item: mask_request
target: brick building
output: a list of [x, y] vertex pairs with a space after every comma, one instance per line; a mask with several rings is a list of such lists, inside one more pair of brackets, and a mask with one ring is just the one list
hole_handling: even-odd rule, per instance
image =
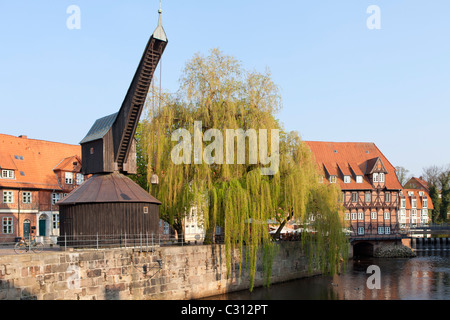
[[431, 214], [434, 207], [431, 199], [426, 191], [422, 189], [403, 189], [401, 195], [400, 200], [399, 219], [400, 227], [403, 228], [414, 227], [428, 224], [431, 220]]
[[379, 238], [390, 239], [399, 237], [398, 211], [400, 203], [400, 194], [402, 187], [397, 178], [394, 167], [377, 147], [374, 143], [334, 142], [325, 142], [305, 141], [313, 153], [318, 164], [323, 183], [338, 183], [342, 191], [342, 201], [345, 208], [345, 218], [348, 223], [352, 238]]
[[30, 233], [37, 236], [53, 238], [59, 234], [59, 216], [57, 202], [79, 185], [84, 182], [85, 177], [81, 173], [81, 149], [80, 145], [74, 145], [30, 139], [25, 136], [18, 137], [0, 134], [0, 192], [1, 196], [0, 207], [0, 221], [1, 225], [0, 242], [14, 241], [16, 237], [27, 237]]

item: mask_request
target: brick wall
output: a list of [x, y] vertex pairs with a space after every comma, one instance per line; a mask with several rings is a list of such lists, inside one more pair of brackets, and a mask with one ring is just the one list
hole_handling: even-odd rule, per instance
[[[236, 277], [238, 270], [233, 271], [229, 278], [227, 272], [224, 245], [169, 247], [156, 248], [154, 253], [130, 249], [64, 252], [58, 251], [35, 254], [0, 256], [0, 300], [36, 299], [41, 300], [117, 300], [144, 300], [148, 299], [169, 300], [195, 299], [240, 290], [248, 289], [248, 272], [244, 270], [240, 281]], [[276, 255], [274, 259], [272, 283], [280, 282], [307, 276], [307, 263], [300, 249], [300, 242], [287, 242], [276, 245]], [[263, 284], [262, 264], [258, 263], [255, 287]], [[237, 270], [239, 253], [235, 251], [233, 264]], [[158, 268], [157, 259], [162, 259], [163, 265], [162, 269]], [[147, 266], [147, 274], [143, 271]]]

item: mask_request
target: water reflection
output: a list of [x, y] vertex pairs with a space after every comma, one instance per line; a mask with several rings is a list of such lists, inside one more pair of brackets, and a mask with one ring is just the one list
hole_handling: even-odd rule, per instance
[[[339, 276], [329, 277], [321, 276], [302, 279], [280, 284], [273, 285], [269, 288], [256, 288], [252, 293], [245, 291], [227, 294], [209, 298], [211, 300], [450, 300], [450, 251], [446, 251], [427, 251], [417, 252], [418, 257], [410, 259], [387, 259], [367, 258], [350, 260], [347, 271]], [[382, 288], [370, 290], [367, 286], [367, 281], [371, 274], [366, 272], [369, 265], [376, 265], [380, 267], [381, 275], [380, 280]]]

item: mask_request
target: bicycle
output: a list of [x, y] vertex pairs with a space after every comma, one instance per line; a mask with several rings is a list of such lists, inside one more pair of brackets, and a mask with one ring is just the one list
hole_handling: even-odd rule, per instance
[[14, 247], [14, 251], [18, 254], [22, 254], [27, 252], [31, 250], [35, 253], [39, 253], [43, 251], [44, 245], [43, 243], [39, 242], [37, 242], [35, 238], [34, 239], [28, 242], [26, 240], [22, 239], [21, 238], [20, 242], [16, 243]]

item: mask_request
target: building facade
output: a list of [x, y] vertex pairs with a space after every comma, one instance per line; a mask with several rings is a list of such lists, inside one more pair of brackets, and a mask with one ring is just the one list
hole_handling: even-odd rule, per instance
[[0, 192], [1, 196], [0, 207], [0, 221], [1, 225], [0, 242], [8, 242], [15, 241], [17, 237], [39, 236], [52, 239], [59, 235], [59, 209], [56, 203], [85, 181], [85, 177], [81, 172], [81, 146], [39, 140], [29, 139], [25, 136], [18, 137], [0, 134]]
[[419, 227], [428, 224], [431, 220], [432, 215], [432, 210], [434, 209], [432, 201], [428, 194], [425, 190], [419, 189], [403, 189], [400, 198], [399, 221], [401, 229], [406, 229], [410, 227]]
[[341, 200], [345, 210], [345, 219], [350, 233], [350, 237], [354, 239], [395, 239], [400, 237], [399, 232], [398, 210], [400, 203], [400, 194], [402, 187], [397, 178], [394, 167], [381, 152], [374, 143], [352, 143], [305, 141], [315, 156], [318, 165], [322, 183], [339, 184], [342, 193]]

